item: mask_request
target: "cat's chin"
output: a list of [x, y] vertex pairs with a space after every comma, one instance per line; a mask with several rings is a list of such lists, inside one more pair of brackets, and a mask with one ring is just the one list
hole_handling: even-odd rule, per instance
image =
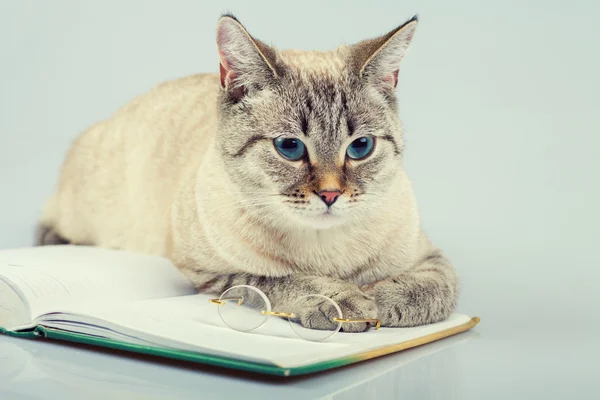
[[323, 230], [341, 226], [348, 220], [342, 216], [329, 213], [321, 213], [323, 214], [315, 215], [303, 218], [303, 223], [308, 225], [315, 229]]

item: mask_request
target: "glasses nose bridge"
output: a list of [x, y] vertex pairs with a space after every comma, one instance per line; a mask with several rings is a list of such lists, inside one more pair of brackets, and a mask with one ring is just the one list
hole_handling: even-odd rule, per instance
[[279, 317], [295, 318], [297, 316], [293, 313], [282, 312], [274, 311], [266, 311], [264, 310], [260, 312], [264, 315], [267, 315]]

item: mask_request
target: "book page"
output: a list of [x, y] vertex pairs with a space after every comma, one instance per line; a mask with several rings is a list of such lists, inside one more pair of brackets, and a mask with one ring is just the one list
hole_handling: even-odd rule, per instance
[[[329, 339], [319, 342], [307, 341], [296, 335], [286, 319], [267, 316], [265, 324], [250, 332], [242, 332], [232, 329], [221, 320], [216, 305], [207, 301], [215, 296], [197, 294], [188, 296], [131, 302], [122, 305], [117, 309], [104, 308], [88, 309], [72, 309], [63, 313], [44, 316], [42, 324], [74, 331], [84, 331], [86, 324], [96, 326], [96, 334], [116, 340], [135, 343], [141, 340], [158, 346], [277, 365], [284, 367], [292, 367], [340, 358], [413, 339], [468, 322], [470, 317], [456, 313], [442, 323], [412, 328], [383, 328], [363, 333], [339, 333]], [[248, 309], [248, 318], [260, 318], [259, 313], [255, 310]], [[73, 325], [73, 321], [80, 323], [80, 327]]]
[[0, 275], [0, 328], [8, 328], [27, 324], [31, 321], [31, 317], [26, 300], [21, 297], [17, 288], [9, 281]]
[[71, 304], [86, 304], [90, 303], [107, 304], [138, 300], [185, 295], [195, 293], [193, 286], [167, 259], [122, 251], [80, 246], [49, 246], [0, 251], [0, 277], [5, 281], [10, 282], [12, 287], [18, 289], [19, 295], [27, 304], [32, 319], [56, 308]]
[[[251, 333], [235, 331], [226, 326], [219, 317], [214, 305], [208, 302], [208, 298], [215, 297], [204, 294], [126, 303], [116, 308], [110, 308], [99, 306], [93, 309], [75, 306], [63, 311], [45, 315], [37, 321], [42, 325], [77, 332], [91, 333], [111, 339], [133, 343], [144, 341], [151, 345], [245, 360], [255, 362], [273, 364], [275, 359], [282, 354], [295, 355], [303, 355], [322, 352], [324, 348], [333, 351], [341, 345], [333, 343], [315, 343], [304, 340], [294, 335], [287, 321], [275, 318], [269, 321], [268, 331], [261, 329]], [[87, 330], [92, 325], [95, 330]], [[79, 327], [72, 322], [79, 322]]]
[[[186, 343], [220, 351], [229, 351], [249, 357], [262, 357], [277, 365], [291, 367], [325, 361], [395, 344], [423, 336], [466, 323], [470, 320], [468, 316], [456, 313], [451, 315], [447, 320], [436, 324], [407, 328], [382, 328], [361, 333], [350, 333], [340, 332], [325, 341], [309, 341], [301, 338], [295, 333], [287, 319], [275, 317], [267, 317], [264, 325], [251, 332], [240, 332], [232, 329], [223, 322], [217, 310], [218, 306], [207, 301], [215, 296], [197, 294], [197, 295], [137, 302], [127, 305], [124, 311], [146, 316], [156, 320], [160, 319], [170, 328], [185, 324], [190, 333], [176, 337]], [[257, 310], [247, 309], [248, 318], [259, 318]], [[173, 333], [169, 328], [162, 333], [166, 337], [172, 337]], [[209, 331], [218, 333], [214, 336], [202, 334]], [[295, 324], [295, 330], [309, 330]]]

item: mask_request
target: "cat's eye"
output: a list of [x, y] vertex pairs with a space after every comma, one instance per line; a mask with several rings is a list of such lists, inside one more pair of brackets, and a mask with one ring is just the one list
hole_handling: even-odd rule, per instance
[[297, 161], [303, 158], [306, 154], [306, 150], [305, 146], [303, 142], [295, 138], [287, 137], [279, 137], [274, 140], [274, 145], [278, 153], [288, 160], [293, 161]]
[[349, 158], [356, 160], [364, 159], [370, 155], [374, 148], [375, 140], [374, 136], [367, 136], [361, 137], [353, 141], [347, 148], [346, 152]]

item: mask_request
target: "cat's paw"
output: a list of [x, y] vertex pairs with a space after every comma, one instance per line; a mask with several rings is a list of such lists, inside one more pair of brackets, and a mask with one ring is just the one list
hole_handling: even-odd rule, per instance
[[442, 321], [449, 316], [453, 309], [455, 302], [453, 297], [449, 295], [444, 296], [444, 290], [434, 283], [416, 282], [408, 279], [404, 282], [400, 280], [389, 279], [362, 286], [361, 290], [374, 298], [377, 304], [381, 322], [381, 326], [390, 327], [413, 327]]
[[[329, 300], [316, 296], [309, 296], [296, 303], [294, 312], [296, 315], [295, 321], [305, 327], [311, 329], [332, 330], [337, 327], [338, 322], [334, 321], [334, 318], [340, 316]], [[374, 298], [365, 294], [356, 287], [350, 287], [343, 291], [329, 296], [341, 309], [343, 318], [360, 319], [376, 319], [378, 312], [377, 306]], [[367, 330], [372, 326], [368, 323], [357, 322], [355, 323], [343, 323], [340, 331], [349, 332], [363, 332]]]

